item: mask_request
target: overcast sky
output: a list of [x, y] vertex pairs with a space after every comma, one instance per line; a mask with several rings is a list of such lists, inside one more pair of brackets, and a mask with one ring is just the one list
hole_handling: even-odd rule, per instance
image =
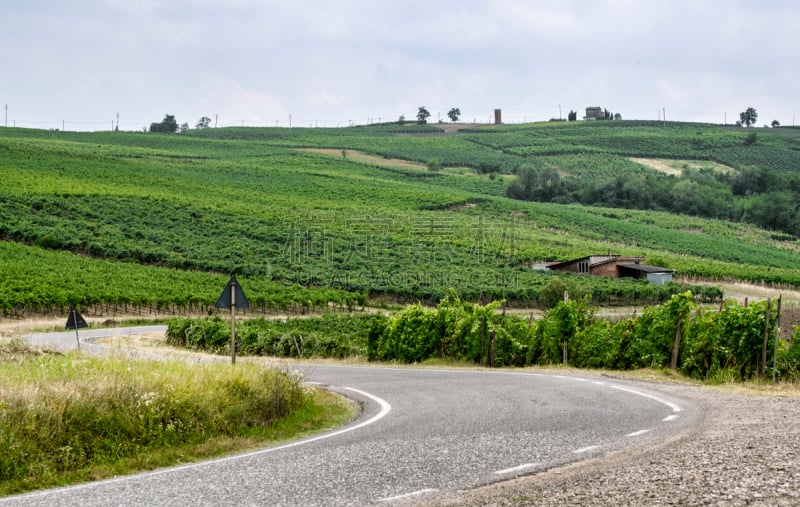
[[10, 126], [96, 130], [110, 129], [119, 113], [120, 130], [139, 130], [169, 114], [193, 127], [203, 115], [220, 125], [290, 126], [342, 126], [415, 117], [419, 106], [427, 106], [433, 121], [446, 120], [449, 108], [459, 107], [464, 121], [488, 122], [495, 108], [502, 109], [504, 122], [546, 120], [576, 110], [582, 117], [587, 106], [601, 106], [628, 119], [658, 119], [733, 123], [748, 105], [757, 108], [759, 126], [777, 119], [783, 125], [800, 124], [800, 2], [793, 0], [385, 0], [0, 0], [0, 120]]

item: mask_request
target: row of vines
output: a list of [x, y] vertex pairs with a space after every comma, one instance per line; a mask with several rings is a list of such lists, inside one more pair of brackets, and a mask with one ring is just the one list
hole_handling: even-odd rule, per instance
[[[581, 368], [638, 369], [675, 367], [688, 376], [709, 381], [723, 381], [751, 379], [773, 368], [776, 378], [800, 380], [800, 326], [786, 339], [778, 339], [775, 318], [769, 319], [766, 302], [743, 305], [729, 299], [714, 309], [698, 306], [692, 293], [687, 291], [675, 295], [665, 304], [645, 308], [641, 315], [614, 322], [596, 317], [593, 310], [585, 301], [575, 300], [561, 301], [538, 320], [500, 311], [501, 301], [480, 305], [464, 301], [452, 291], [434, 310], [415, 304], [392, 316], [368, 315], [330, 315], [309, 319], [293, 319], [283, 322], [255, 319], [241, 323], [237, 338], [241, 351], [248, 354], [300, 357], [333, 357], [364, 356], [373, 361], [413, 363], [438, 358], [500, 367], [563, 364]], [[218, 352], [226, 352], [230, 339], [229, 325], [222, 318], [206, 319], [173, 319], [166, 334], [171, 345]], [[774, 304], [770, 308], [774, 317], [777, 308]]]

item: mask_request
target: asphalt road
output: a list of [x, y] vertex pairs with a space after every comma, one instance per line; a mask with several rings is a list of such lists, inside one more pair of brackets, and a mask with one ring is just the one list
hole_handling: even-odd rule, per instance
[[[343, 394], [363, 404], [361, 417], [344, 427], [315, 437], [280, 446], [207, 462], [1, 499], [0, 505], [30, 506], [95, 505], [303, 505], [386, 505], [420, 502], [449, 491], [466, 489], [661, 440], [696, 423], [698, 409], [689, 403], [632, 383], [601, 376], [579, 376], [488, 370], [443, 370], [355, 366], [301, 365], [307, 380]], [[55, 343], [62, 348], [75, 348], [75, 333], [55, 333], [28, 337], [33, 344]], [[82, 349], [100, 353], [103, 348], [90, 342], [105, 330], [81, 331]], [[135, 333], [156, 331], [164, 327], [130, 328]], [[129, 331], [118, 329], [109, 331], [119, 335]]]

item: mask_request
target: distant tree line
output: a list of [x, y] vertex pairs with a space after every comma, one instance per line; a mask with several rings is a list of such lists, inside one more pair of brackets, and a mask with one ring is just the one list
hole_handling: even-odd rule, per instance
[[762, 167], [746, 167], [734, 172], [721, 172], [708, 169], [684, 169], [680, 177], [655, 174], [634, 174], [598, 180], [584, 180], [576, 178], [562, 178], [555, 168], [521, 165], [516, 172], [517, 177], [507, 188], [507, 196], [515, 199], [544, 202], [569, 203], [644, 210], [656, 210], [753, 224], [768, 230], [780, 231], [800, 238], [800, 174], [781, 172]]
[[[168, 133], [185, 132], [189, 130], [189, 124], [185, 122], [179, 126], [177, 121], [174, 115], [166, 114], [164, 118], [161, 122], [154, 122], [150, 124], [149, 132], [156, 133]], [[211, 124], [211, 119], [206, 116], [202, 116], [195, 125], [195, 128], [200, 129], [209, 128]]]

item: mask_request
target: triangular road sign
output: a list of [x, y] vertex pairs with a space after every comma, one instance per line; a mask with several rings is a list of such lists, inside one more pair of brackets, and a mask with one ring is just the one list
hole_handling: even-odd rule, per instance
[[88, 327], [88, 324], [78, 311], [74, 307], [70, 309], [70, 312], [66, 326], [67, 330], [73, 329], [78, 330], [76, 329], [84, 328]]
[[228, 283], [222, 292], [216, 304], [216, 308], [226, 308], [228, 309], [234, 306], [238, 309], [245, 309], [249, 308], [249, 304], [240, 285], [234, 275], [232, 275]]

